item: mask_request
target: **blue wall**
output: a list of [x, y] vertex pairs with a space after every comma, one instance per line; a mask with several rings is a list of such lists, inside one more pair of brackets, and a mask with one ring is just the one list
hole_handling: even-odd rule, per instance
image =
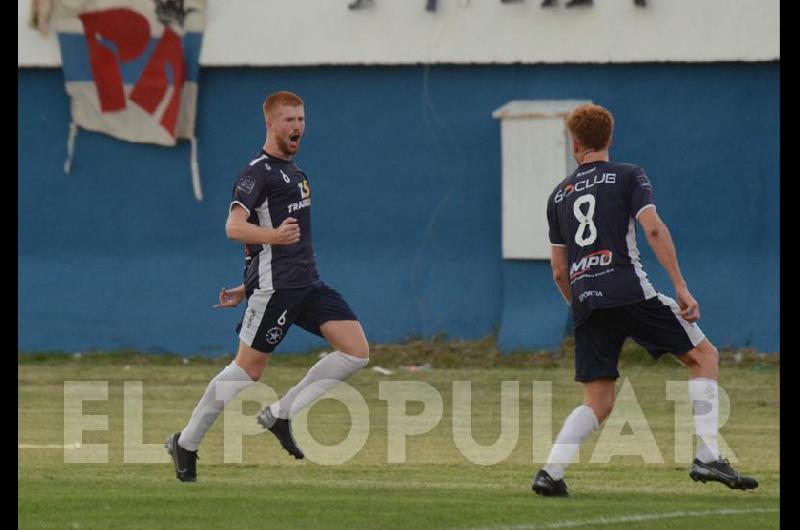
[[[297, 162], [309, 175], [314, 194], [313, 212], [315, 245], [322, 278], [345, 295], [374, 343], [438, 334], [470, 339], [498, 332], [504, 349], [553, 345], [563, 333], [567, 317], [546, 262], [504, 262], [501, 257], [500, 127], [490, 112], [512, 99], [590, 99], [611, 109], [617, 120], [612, 158], [644, 165], [653, 181], [660, 213], [672, 230], [683, 272], [702, 308], [701, 326], [714, 343], [777, 351], [779, 335], [779, 67], [777, 63], [692, 65], [452, 66], [201, 69], [197, 132], [205, 200], [198, 204], [192, 195], [187, 141], [174, 148], [128, 143], [81, 129], [71, 175], [63, 174], [70, 109], [60, 70], [19, 70], [19, 194], [19, 351], [131, 347], [181, 353], [213, 353], [236, 351], [234, 328], [241, 310], [212, 310], [220, 286], [236, 286], [242, 277], [241, 246], [227, 240], [223, 231], [233, 178], [264, 142], [260, 105], [265, 95], [279, 89], [293, 90], [305, 97], [308, 128]], [[672, 296], [671, 285], [641, 236], [644, 264], [657, 288]], [[303, 351], [325, 343], [299, 329], [293, 329], [278, 351]]]

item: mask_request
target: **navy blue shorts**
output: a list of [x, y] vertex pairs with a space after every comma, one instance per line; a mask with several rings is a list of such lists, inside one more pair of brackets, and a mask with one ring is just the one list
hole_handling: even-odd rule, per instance
[[603, 378], [616, 379], [620, 376], [617, 367], [620, 353], [625, 339], [629, 336], [648, 351], [655, 359], [666, 353], [672, 353], [679, 356], [685, 354], [704, 340], [705, 336], [696, 323], [689, 323], [680, 316], [679, 309], [674, 300], [659, 293], [656, 297], [630, 305], [593, 310], [587, 319], [575, 328], [575, 381], [587, 382]]
[[241, 340], [258, 351], [265, 353], [271, 353], [283, 339], [291, 326], [295, 324], [309, 332], [322, 337], [320, 326], [328, 321], [347, 320], [359, 320], [340, 293], [320, 281], [311, 286], [297, 289], [255, 290], [248, 299], [248, 304], [242, 320], [237, 326], [236, 330]]

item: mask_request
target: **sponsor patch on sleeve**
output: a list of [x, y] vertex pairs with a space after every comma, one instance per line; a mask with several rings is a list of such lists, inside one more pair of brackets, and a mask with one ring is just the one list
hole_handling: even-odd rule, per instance
[[255, 186], [255, 180], [251, 177], [249, 175], [245, 175], [239, 179], [239, 181], [237, 185], [237, 189], [247, 194], [251, 194]]

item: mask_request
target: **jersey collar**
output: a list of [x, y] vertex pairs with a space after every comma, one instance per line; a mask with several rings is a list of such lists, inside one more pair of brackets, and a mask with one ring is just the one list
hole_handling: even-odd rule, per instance
[[268, 154], [262, 147], [261, 152], [262, 154], [272, 160], [285, 163], [292, 163], [292, 161], [291, 160], [287, 160]]

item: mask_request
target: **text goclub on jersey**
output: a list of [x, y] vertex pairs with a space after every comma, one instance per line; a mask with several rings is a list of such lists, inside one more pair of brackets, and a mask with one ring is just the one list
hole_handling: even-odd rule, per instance
[[248, 294], [259, 288], [268, 290], [307, 287], [319, 280], [312, 242], [310, 205], [311, 195], [307, 176], [291, 162], [270, 156], [262, 150], [259, 157], [250, 162], [238, 176], [234, 185], [232, 203], [241, 205], [249, 212], [248, 222], [267, 228], [278, 228], [289, 216], [297, 219], [301, 236], [299, 242], [289, 245], [259, 245], [249, 244], [245, 246], [246, 266], [244, 281]]
[[657, 294], [642, 267], [636, 242], [635, 226], [638, 215], [647, 208], [655, 206], [653, 189], [643, 169], [635, 165], [598, 161], [580, 165], [572, 174], [558, 185], [548, 199], [547, 210], [550, 243], [568, 247], [568, 276], [570, 285], [572, 313], [575, 325], [581, 324], [593, 309], [631, 304], [653, 297]]

